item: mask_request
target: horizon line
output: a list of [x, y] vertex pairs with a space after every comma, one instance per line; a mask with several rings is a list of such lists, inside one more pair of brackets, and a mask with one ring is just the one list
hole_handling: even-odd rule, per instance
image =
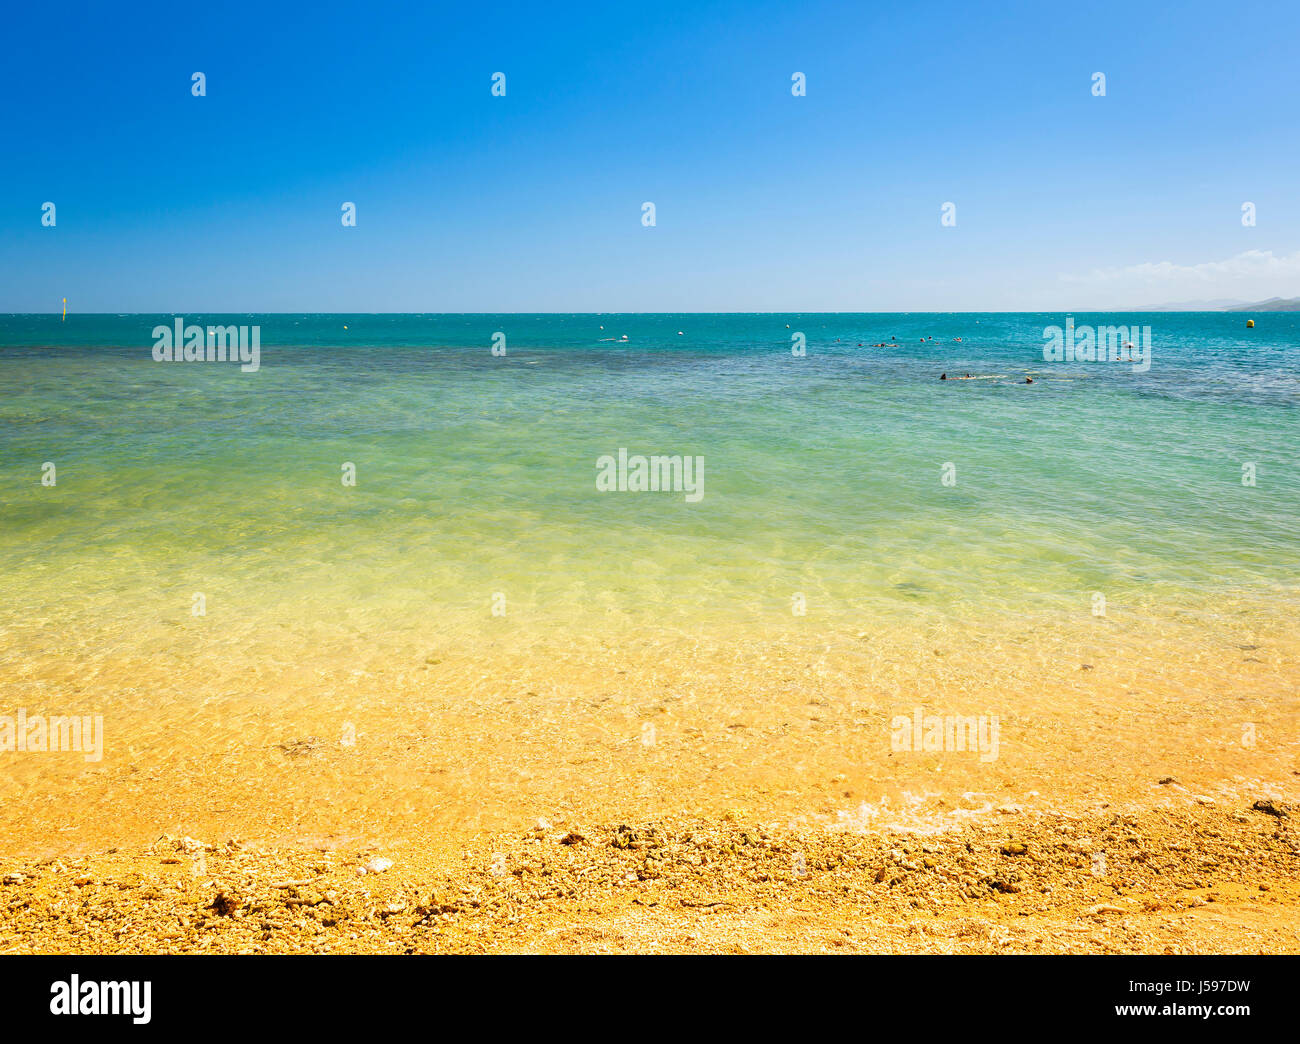
[[[801, 310], [752, 311], [738, 310], [713, 311], [705, 310], [679, 311], [438, 311], [305, 311], [218, 309], [198, 309], [118, 312], [67, 312], [65, 316], [96, 317], [163, 316], [181, 317], [188, 313], [199, 315], [370, 316], [495, 316], [499, 315], [598, 316], [771, 315], [775, 316], [854, 315], [996, 315], [1078, 313], [1167, 313], [1176, 312], [1209, 314], [1250, 311], [1249, 304], [1212, 308], [1192, 308], [1153, 306], [1012, 309], [962, 310], [905, 309], [893, 310], [835, 311]], [[65, 314], [57, 310], [49, 312], [0, 312], [0, 317], [60, 317]]]

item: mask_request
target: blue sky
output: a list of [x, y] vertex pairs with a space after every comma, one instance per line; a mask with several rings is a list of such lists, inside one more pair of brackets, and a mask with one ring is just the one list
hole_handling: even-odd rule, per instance
[[[577, 311], [996, 310], [1121, 307], [1180, 300], [1300, 295], [1300, 69], [1300, 4], [788, 3], [309, 5], [292, 14], [264, 5], [29, 5], [8, 10], [0, 112], [0, 311], [81, 311]], [[356, 202], [357, 227], [341, 227], [342, 202]], [[207, 74], [207, 97], [191, 96], [192, 72]], [[790, 94], [793, 72], [807, 74], [807, 97]], [[43, 202], [57, 204], [57, 226], [41, 226]], [[655, 202], [657, 226], [642, 227], [642, 202]], [[491, 75], [506, 73], [506, 97], [491, 96]], [[940, 209], [955, 202], [957, 226], [941, 227]], [[1242, 227], [1244, 201], [1257, 205], [1257, 226]], [[1106, 73], [1106, 97], [1092, 96], [1093, 72]]]

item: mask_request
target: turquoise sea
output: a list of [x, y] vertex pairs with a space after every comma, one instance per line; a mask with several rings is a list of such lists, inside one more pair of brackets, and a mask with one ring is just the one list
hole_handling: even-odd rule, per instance
[[[1075, 324], [1150, 326], [1152, 363], [1144, 373], [1123, 362], [1044, 362], [1044, 330], [1066, 314], [1000, 314], [184, 315], [189, 324], [260, 326], [260, 371], [244, 374], [236, 364], [155, 362], [153, 329], [174, 315], [0, 315], [0, 628], [52, 628], [88, 644], [142, 633], [161, 616], [188, 617], [196, 591], [211, 605], [238, 605], [240, 621], [349, 621], [360, 628], [400, 629], [419, 619], [489, 619], [498, 594], [513, 615], [550, 629], [592, 628], [604, 614], [650, 623], [789, 615], [801, 595], [809, 618], [947, 616], [966, 618], [1029, 611], [1085, 612], [1092, 596], [1171, 612], [1246, 597], [1294, 610], [1300, 593], [1300, 313], [1074, 313]], [[704, 457], [704, 497], [696, 504], [673, 492], [597, 492], [596, 459], [619, 452]], [[41, 484], [45, 462], [55, 464], [55, 485]], [[356, 486], [343, 485], [344, 464], [355, 465]], [[494, 334], [504, 334], [505, 355], [493, 355]]]

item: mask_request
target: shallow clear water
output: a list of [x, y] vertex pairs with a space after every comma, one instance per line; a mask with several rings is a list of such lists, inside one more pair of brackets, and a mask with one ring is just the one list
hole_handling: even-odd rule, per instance
[[[246, 374], [230, 363], [155, 363], [151, 329], [171, 316], [0, 316], [0, 612], [5, 626], [72, 627], [83, 639], [190, 617], [194, 592], [233, 612], [232, 633], [270, 617], [291, 628], [338, 620], [397, 630], [431, 618], [488, 620], [498, 591], [512, 616], [563, 632], [614, 612], [646, 623], [790, 616], [798, 593], [812, 618], [950, 616], [967, 620], [1055, 607], [1085, 612], [1093, 595], [1163, 613], [1244, 596], [1295, 608], [1300, 561], [1300, 471], [1294, 462], [1300, 419], [1300, 315], [1220, 313], [1074, 316], [1076, 323], [1150, 325], [1153, 361], [1146, 373], [1124, 363], [1045, 363], [1043, 331], [1064, 314], [811, 315], [185, 316], [189, 322], [261, 325], [261, 371]], [[619, 451], [704, 456], [704, 498], [691, 504], [681, 492], [597, 492], [597, 458]], [[45, 461], [57, 465], [57, 486], [40, 483]], [[806, 335], [807, 356], [791, 355], [791, 335]], [[341, 484], [343, 463], [356, 464], [356, 488]], [[506, 356], [490, 354], [494, 332], [506, 334]], [[1243, 464], [1255, 465], [1256, 485], [1243, 485]], [[940, 372], [988, 379], [939, 382]], [[955, 485], [943, 484], [944, 464], [955, 465]]]
[[[863, 823], [895, 819], [932, 825], [1010, 801], [1052, 806], [1173, 801], [1161, 778], [1231, 803], [1293, 778], [1300, 487], [1292, 451], [1298, 429], [1297, 318], [1162, 314], [1150, 316], [1154, 362], [1144, 374], [1125, 364], [1043, 362], [1043, 329], [1064, 316], [248, 316], [262, 331], [259, 373], [225, 363], [154, 363], [152, 329], [172, 317], [0, 317], [0, 710], [105, 715], [105, 758], [11, 756], [0, 774], [0, 834], [25, 851], [146, 843], [159, 836], [391, 839], [501, 828], [519, 830], [556, 809], [621, 823], [684, 808]], [[916, 709], [999, 717], [1004, 731], [996, 763], [952, 753], [893, 757], [889, 722]], [[597, 458], [619, 451], [704, 456], [704, 495], [597, 491]], [[507, 356], [490, 354], [493, 332], [506, 332]], [[807, 356], [790, 354], [794, 332], [806, 334]], [[357, 486], [341, 484], [343, 463], [356, 464]], [[41, 485], [43, 463], [56, 464], [57, 485]], [[1242, 485], [1242, 463], [1256, 465], [1256, 486]]]

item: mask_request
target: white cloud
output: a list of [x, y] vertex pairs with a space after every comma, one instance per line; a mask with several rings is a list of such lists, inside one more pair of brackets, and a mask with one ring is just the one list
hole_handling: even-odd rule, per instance
[[1133, 295], [1162, 294], [1167, 298], [1180, 297], [1241, 298], [1252, 301], [1276, 296], [1285, 297], [1300, 296], [1300, 251], [1279, 255], [1271, 251], [1248, 250], [1226, 260], [1187, 265], [1166, 261], [1145, 263], [1121, 267], [1096, 269], [1085, 275], [1062, 274], [1060, 280], [1073, 288], [1090, 288], [1109, 297], [1124, 295], [1133, 303]]

